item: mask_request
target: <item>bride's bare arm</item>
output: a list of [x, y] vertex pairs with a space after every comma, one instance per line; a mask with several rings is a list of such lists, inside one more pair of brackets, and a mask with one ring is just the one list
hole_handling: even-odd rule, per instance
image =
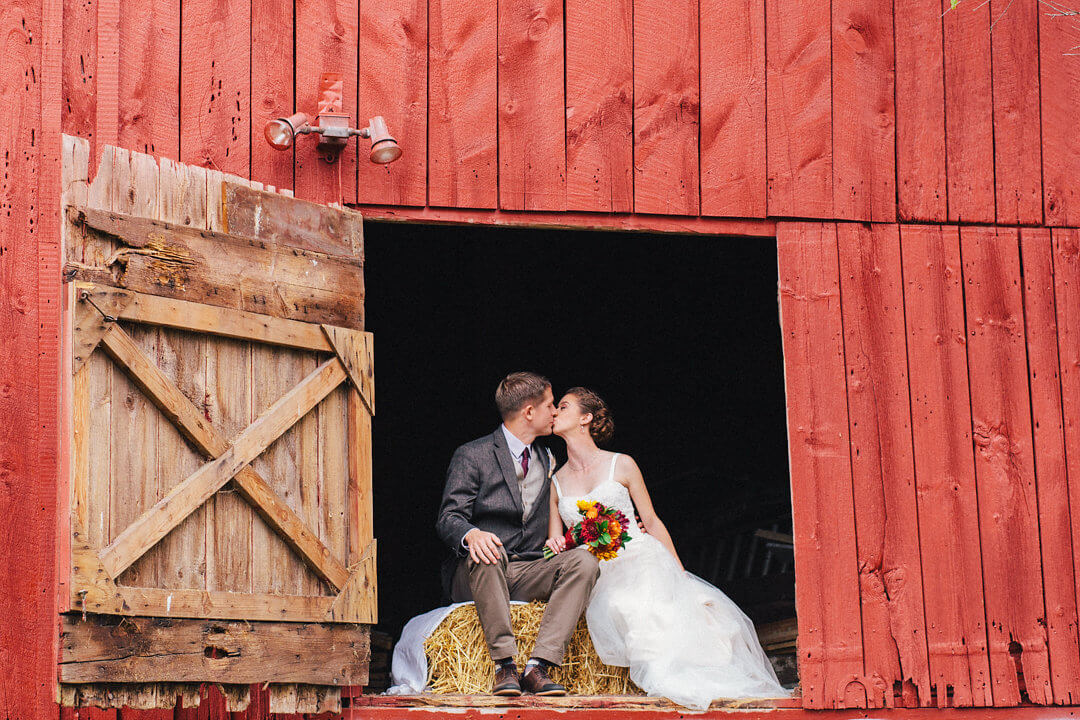
[[553, 482], [549, 494], [549, 520], [548, 539], [545, 544], [558, 554], [564, 547], [563, 537], [564, 533], [564, 527], [558, 509], [558, 503], [559, 495]]
[[673, 542], [667, 529], [656, 513], [652, 503], [641, 472], [633, 458], [627, 455], [622, 455], [617, 461], [616, 475], [618, 481], [627, 487], [640, 517], [648, 533], [656, 538], [667, 548], [681, 568], [685, 569], [674, 547]]

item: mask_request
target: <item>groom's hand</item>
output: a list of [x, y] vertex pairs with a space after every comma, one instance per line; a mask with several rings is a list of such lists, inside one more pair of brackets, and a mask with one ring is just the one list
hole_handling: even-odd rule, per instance
[[475, 563], [496, 564], [499, 560], [499, 549], [502, 545], [501, 540], [495, 534], [475, 528], [467, 533], [464, 538], [471, 558]]

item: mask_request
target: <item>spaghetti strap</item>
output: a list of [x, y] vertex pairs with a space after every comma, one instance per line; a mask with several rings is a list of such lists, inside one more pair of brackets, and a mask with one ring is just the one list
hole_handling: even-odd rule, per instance
[[607, 480], [609, 482], [613, 481], [615, 476], [615, 471], [617, 460], [620, 454], [616, 452], [613, 456]]
[[557, 480], [556, 475], [552, 474], [551, 480], [560, 498], [563, 496], [562, 492]]

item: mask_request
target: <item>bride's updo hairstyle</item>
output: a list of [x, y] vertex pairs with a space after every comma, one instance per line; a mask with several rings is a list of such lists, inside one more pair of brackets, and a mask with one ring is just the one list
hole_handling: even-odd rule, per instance
[[612, 439], [615, 427], [610, 411], [603, 399], [593, 391], [583, 387], [576, 387], [566, 391], [566, 395], [573, 395], [583, 414], [591, 413], [593, 418], [589, 426], [589, 432], [595, 443], [599, 446], [604, 446]]

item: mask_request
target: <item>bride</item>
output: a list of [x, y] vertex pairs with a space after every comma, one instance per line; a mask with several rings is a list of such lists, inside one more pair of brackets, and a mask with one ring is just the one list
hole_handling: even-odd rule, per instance
[[591, 390], [579, 387], [568, 390], [558, 405], [553, 431], [567, 442], [568, 462], [553, 476], [547, 546], [555, 553], [565, 551], [564, 524], [571, 526], [580, 519], [576, 504], [578, 500], [599, 501], [633, 519], [635, 505], [648, 534], [630, 522], [630, 539], [613, 559], [604, 561], [585, 613], [590, 636], [600, 659], [608, 665], [629, 667], [630, 679], [651, 696], [663, 696], [689, 708], [706, 709], [715, 698], [788, 696], [760, 646], [750, 619], [719, 589], [684, 569], [667, 530], [655, 513], [641, 473], [632, 457], [599, 449], [613, 436], [614, 424], [605, 402]]

